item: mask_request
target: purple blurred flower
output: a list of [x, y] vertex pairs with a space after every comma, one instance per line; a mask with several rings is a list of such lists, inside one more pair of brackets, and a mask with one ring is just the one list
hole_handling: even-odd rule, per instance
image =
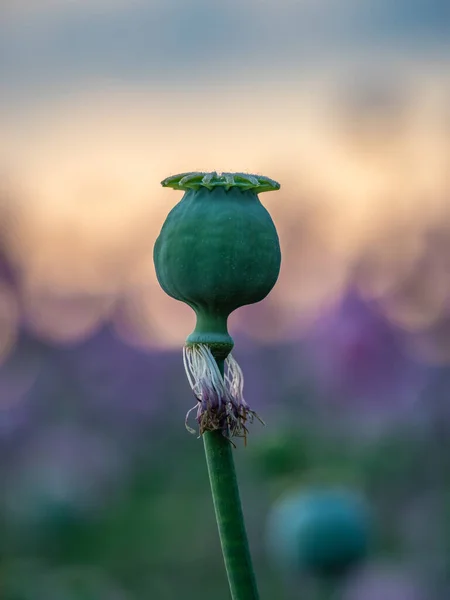
[[103, 436], [74, 426], [62, 425], [46, 427], [25, 445], [10, 468], [8, 483], [4, 491], [6, 509], [13, 519], [31, 524], [39, 521], [47, 512], [63, 507], [78, 513], [97, 509], [108, 497], [111, 491], [121, 481], [125, 471], [124, 457], [115, 443]]
[[348, 582], [342, 595], [343, 600], [427, 600], [431, 597], [423, 588], [421, 584], [417, 579], [416, 575], [413, 570], [407, 570], [388, 565], [372, 565], [363, 569], [358, 573]]
[[342, 406], [380, 412], [387, 410], [392, 413], [414, 404], [422, 391], [426, 380], [424, 367], [415, 362], [404, 352], [400, 335], [373, 306], [364, 301], [355, 291], [350, 291], [342, 300], [339, 305], [322, 316], [309, 333], [306, 342], [312, 370], [318, 389], [330, 399], [340, 402]]
[[40, 378], [45, 368], [46, 360], [43, 349], [40, 343], [31, 337], [22, 333], [19, 337], [12, 353], [0, 366], [0, 442], [5, 443], [13, 442], [19, 434], [23, 433], [33, 425], [33, 419], [36, 415], [37, 406], [33, 399], [33, 395], [37, 382]]
[[[60, 357], [60, 365], [74, 386], [81, 398], [86, 400], [91, 407], [99, 409], [103, 414], [105, 421], [110, 417], [117, 419], [124, 424], [129, 423], [134, 424], [145, 423], [164, 403], [165, 390], [174, 373], [170, 369], [172, 362], [163, 354], [150, 354], [126, 345], [114, 333], [110, 328], [106, 327], [95, 335], [81, 344], [69, 349], [61, 350]], [[181, 360], [179, 356], [179, 376], [183, 376]]]

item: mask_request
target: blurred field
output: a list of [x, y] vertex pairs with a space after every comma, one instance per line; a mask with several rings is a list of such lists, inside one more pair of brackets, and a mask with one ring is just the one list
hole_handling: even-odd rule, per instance
[[56, 0], [37, 3], [22, 1], [0, 7], [0, 471], [3, 483], [0, 495], [0, 596], [6, 600], [228, 598], [201, 443], [184, 430], [184, 414], [192, 403], [181, 360], [181, 346], [195, 324], [190, 309], [165, 296], [156, 283], [152, 259], [153, 245], [165, 216], [182, 194], [160, 188], [159, 182], [170, 174], [193, 170], [249, 171], [264, 174], [281, 182], [281, 191], [261, 197], [278, 227], [283, 255], [281, 279], [267, 300], [232, 314], [230, 328], [246, 379], [246, 397], [268, 424], [265, 429], [254, 426], [248, 448], [235, 451], [262, 599], [314, 597], [307, 581], [285, 581], [265, 553], [264, 527], [271, 505], [283, 492], [308, 483], [340, 483], [364, 491], [376, 515], [377, 537], [370, 560], [340, 590], [346, 600], [441, 600], [450, 594], [449, 388], [450, 384], [450, 143], [448, 17], [445, 1], [388, 3], [367, 1], [206, 3], [97, 1], [73, 3]]

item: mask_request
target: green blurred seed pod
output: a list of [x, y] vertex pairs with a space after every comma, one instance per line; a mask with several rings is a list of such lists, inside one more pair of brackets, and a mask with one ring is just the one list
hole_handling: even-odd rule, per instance
[[371, 524], [370, 511], [361, 496], [353, 491], [340, 488], [310, 488], [289, 494], [277, 502], [269, 516], [267, 527], [267, 546], [269, 555], [277, 566], [284, 571], [302, 573], [322, 578], [343, 576], [364, 560], [368, 553], [370, 540]]

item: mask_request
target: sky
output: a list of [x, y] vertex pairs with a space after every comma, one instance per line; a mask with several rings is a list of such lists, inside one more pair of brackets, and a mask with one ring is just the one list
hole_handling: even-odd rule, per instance
[[449, 49], [450, 9], [446, 0], [359, 0], [286, 0], [282, 1], [268, 0], [193, 0], [189, 2], [174, 0], [131, 1], [95, 0], [84, 2], [58, 0], [9, 2], [0, 23], [2, 86], [10, 91], [38, 90], [85, 84], [96, 78], [124, 83], [143, 82], [154, 85], [242, 79], [262, 76], [268, 81], [279, 78], [296, 81], [303, 71], [316, 68], [318, 64], [354, 60], [358, 57], [372, 60], [401, 57], [405, 60], [429, 56], [441, 60]]
[[[449, 10], [447, 0], [313, 0], [143, 1], [11, 0], [0, 5], [0, 155], [1, 187], [0, 219], [9, 254], [21, 270], [24, 304], [39, 328], [58, 338], [55, 310], [72, 323], [91, 323], [110, 310], [111, 298], [125, 293], [129, 321], [141, 316], [137, 328], [153, 342], [178, 344], [185, 332], [185, 313], [158, 290], [151, 258], [153, 242], [169, 209], [179, 200], [179, 194], [160, 188], [160, 180], [171, 174], [199, 169], [259, 172], [282, 182], [281, 192], [263, 198], [278, 225], [285, 257], [279, 285], [273, 295], [285, 336], [293, 323], [307, 319], [344, 290], [357, 257], [370, 255], [379, 268], [368, 288], [374, 293], [385, 290], [418, 259], [425, 229], [447, 221], [450, 130]], [[81, 313], [74, 315], [74, 303], [63, 304], [70, 293], [83, 299]], [[167, 321], [157, 317], [167, 309], [180, 316]], [[402, 251], [386, 252], [393, 239]]]

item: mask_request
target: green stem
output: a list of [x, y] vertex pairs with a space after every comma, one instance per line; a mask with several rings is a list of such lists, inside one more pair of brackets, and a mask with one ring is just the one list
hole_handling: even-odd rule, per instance
[[[258, 600], [259, 596], [251, 558], [242, 510], [232, 451], [232, 445], [223, 435], [221, 431], [211, 431], [203, 434], [205, 452], [213, 500], [223, 555], [231, 593], [232, 600]], [[218, 365], [223, 375], [223, 361], [218, 361]]]
[[[212, 345], [224, 345], [228, 348], [223, 356], [226, 357], [233, 347], [233, 340], [229, 334], [227, 327], [227, 316], [220, 314], [197, 309], [196, 312], [196, 326], [194, 330], [188, 337], [186, 342], [190, 344], [194, 344], [198, 343]], [[218, 362], [220, 369], [220, 359]]]

